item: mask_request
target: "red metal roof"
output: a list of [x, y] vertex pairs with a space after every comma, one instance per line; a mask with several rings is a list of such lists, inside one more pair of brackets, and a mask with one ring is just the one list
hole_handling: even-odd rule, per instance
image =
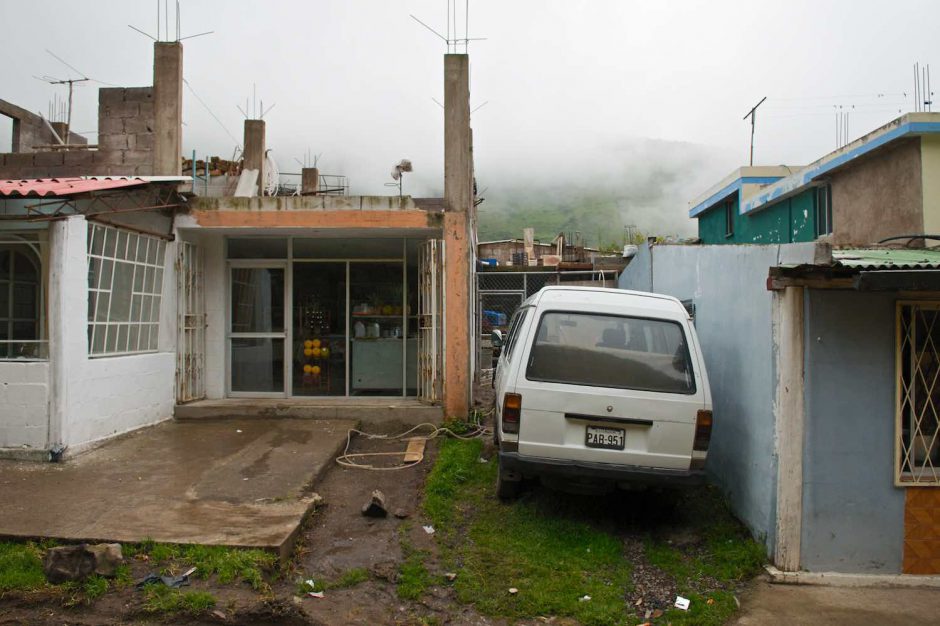
[[0, 196], [39, 197], [53, 197], [70, 196], [85, 193], [148, 184], [145, 180], [137, 178], [89, 179], [78, 177], [70, 177], [66, 178], [29, 179], [21, 180], [0, 180]]

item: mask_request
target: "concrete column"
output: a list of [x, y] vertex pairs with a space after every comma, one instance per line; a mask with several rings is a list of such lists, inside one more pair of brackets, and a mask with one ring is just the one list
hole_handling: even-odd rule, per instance
[[264, 165], [265, 143], [265, 122], [262, 120], [250, 119], [246, 119], [244, 125], [244, 138], [243, 145], [244, 169], [254, 169], [258, 170], [258, 196], [263, 195]]
[[318, 168], [302, 168], [301, 173], [302, 177], [301, 182], [301, 195], [315, 195], [319, 190], [319, 172]]
[[180, 42], [155, 42], [154, 47], [154, 138], [153, 175], [181, 176], [183, 61], [183, 50]]
[[445, 59], [445, 89], [444, 93], [445, 115], [445, 206], [448, 211], [469, 211], [472, 206], [472, 163], [469, 94], [469, 56], [464, 54], [446, 54]]
[[79, 372], [84, 367], [88, 351], [87, 330], [88, 286], [87, 237], [87, 223], [83, 216], [72, 216], [67, 219], [51, 222], [49, 232], [48, 327], [49, 331], [50, 395], [48, 440], [47, 444], [50, 449], [67, 446], [69, 441], [70, 374]]
[[803, 448], [805, 411], [804, 402], [804, 287], [788, 287], [773, 294], [773, 336], [776, 355], [776, 394], [774, 410], [775, 424], [775, 445], [777, 461], [776, 526], [774, 561], [777, 567], [784, 571], [799, 571], [801, 548], [803, 480]]
[[[68, 125], [64, 122], [50, 122], [51, 127], [55, 130], [56, 134], [63, 140], [61, 141], [68, 143]], [[55, 143], [54, 137], [49, 143]]]
[[446, 416], [466, 417], [469, 411], [471, 397], [473, 333], [472, 307], [473, 281], [472, 216], [473, 202], [472, 159], [469, 100], [469, 59], [468, 55], [446, 54], [445, 59], [445, 206], [444, 225], [445, 257], [445, 353], [443, 397]]

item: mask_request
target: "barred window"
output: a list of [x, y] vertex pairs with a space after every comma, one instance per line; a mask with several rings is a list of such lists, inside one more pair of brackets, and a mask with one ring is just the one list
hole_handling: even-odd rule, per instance
[[940, 484], [940, 302], [899, 302], [897, 306], [897, 363], [896, 472], [895, 485]]
[[89, 355], [94, 357], [153, 352], [158, 349], [159, 318], [163, 281], [165, 242], [158, 238], [98, 224], [89, 224], [88, 239], [89, 279], [88, 324]]
[[37, 234], [0, 233], [0, 360], [40, 360], [46, 358], [46, 342], [44, 336], [42, 289], [42, 266], [39, 253], [40, 241]]

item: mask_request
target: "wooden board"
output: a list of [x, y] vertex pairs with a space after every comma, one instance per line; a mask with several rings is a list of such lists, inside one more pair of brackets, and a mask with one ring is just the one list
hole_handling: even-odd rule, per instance
[[408, 440], [408, 445], [405, 453], [404, 460], [405, 463], [416, 463], [422, 461], [427, 439], [423, 438], [413, 438]]

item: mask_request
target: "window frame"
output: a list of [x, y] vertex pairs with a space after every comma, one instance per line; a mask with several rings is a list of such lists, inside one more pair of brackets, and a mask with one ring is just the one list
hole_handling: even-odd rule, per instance
[[518, 339], [519, 331], [532, 307], [529, 306], [525, 307], [520, 307], [514, 314], [508, 330], [506, 342], [505, 353], [507, 362], [510, 362], [514, 348]]
[[[99, 223], [89, 223], [86, 252], [88, 261], [88, 310], [86, 320], [89, 358], [104, 358], [158, 352], [166, 262], [167, 241], [158, 237]], [[126, 292], [116, 290], [115, 278], [119, 266], [129, 266], [130, 274]], [[111, 320], [114, 313], [120, 314], [118, 319]], [[126, 310], [126, 319], [122, 319], [122, 310]], [[122, 267], [121, 271], [126, 272], [129, 267]], [[143, 339], [145, 330], [147, 337], [145, 344]], [[104, 301], [107, 311], [101, 308]], [[132, 348], [132, 340], [137, 343]]]
[[816, 238], [832, 234], [833, 230], [832, 219], [832, 193], [831, 184], [827, 183], [824, 185], [817, 187], [814, 199], [816, 223]]
[[[525, 379], [531, 382], [555, 384], [602, 389], [613, 389], [619, 391], [654, 393], [682, 396], [695, 396], [699, 393], [698, 376], [698, 366], [694, 359], [685, 325], [679, 320], [672, 319], [632, 315], [623, 315], [576, 310], [549, 309], [541, 313], [535, 328], [534, 337], [528, 348], [528, 361], [525, 365]], [[686, 361], [690, 372], [690, 388], [686, 391], [668, 391], [660, 389], [652, 389], [640, 387], [629, 387], [610, 385], [593, 384], [529, 377], [532, 364], [532, 352], [535, 348], [539, 333], [546, 316], [551, 314], [597, 316], [642, 321], [649, 321], [675, 325], [679, 330], [685, 352]]]
[[725, 216], [725, 237], [734, 237], [734, 200], [729, 198], [724, 202]]
[[[920, 311], [932, 311], [934, 318], [930, 325], [932, 331], [934, 324], [940, 324], [940, 300], [901, 300], [896, 302], [896, 331], [895, 344], [896, 352], [895, 375], [895, 434], [894, 484], [898, 487], [940, 486], [940, 425], [936, 423], [931, 446], [938, 448], [931, 453], [938, 458], [936, 463], [930, 460], [931, 452], [927, 453], [925, 461], [917, 465], [913, 437], [920, 435], [922, 417], [916, 417], [915, 389], [905, 379], [905, 366], [911, 369], [906, 373], [914, 382], [919, 376], [923, 383], [927, 380], [919, 368], [924, 359], [916, 357], [917, 322], [914, 316]], [[930, 339], [926, 343], [930, 344], [935, 357], [940, 357], [940, 348]], [[907, 419], [909, 428], [908, 440], [905, 445], [904, 429]], [[910, 312], [910, 321], [905, 323], [906, 310]], [[910, 354], [905, 355], [905, 350], [913, 344], [914, 350], [909, 350]], [[928, 403], [921, 412], [926, 416]], [[905, 471], [905, 467], [923, 471]], [[937, 358], [931, 361], [940, 362]]]
[[[38, 232], [0, 232], [0, 255], [7, 254], [10, 260], [9, 275], [0, 278], [3, 289], [7, 290], [7, 306], [0, 314], [0, 323], [6, 327], [8, 339], [0, 344], [0, 362], [43, 361], [47, 360], [48, 341], [45, 337], [45, 280], [42, 247], [44, 241]], [[29, 284], [35, 288], [34, 314], [29, 318], [15, 316], [17, 284]], [[25, 258], [35, 271], [35, 284], [16, 279], [16, 261], [17, 257]], [[33, 323], [36, 330], [32, 339], [17, 339], [13, 337], [16, 323]], [[34, 353], [26, 356], [9, 356], [5, 347], [26, 344], [37, 346]]]

